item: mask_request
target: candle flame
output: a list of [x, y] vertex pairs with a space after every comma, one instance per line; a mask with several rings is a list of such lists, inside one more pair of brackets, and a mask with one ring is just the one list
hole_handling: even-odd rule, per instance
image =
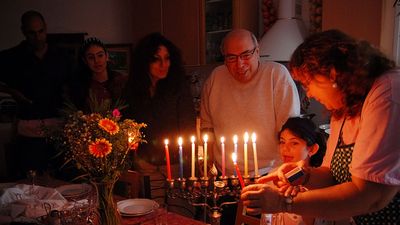
[[178, 140], [178, 145], [181, 146], [182, 146], [183, 142], [183, 141], [182, 137], [179, 137]]
[[245, 132], [244, 135], [244, 143], [247, 143], [249, 139], [249, 135], [248, 132]]
[[169, 140], [167, 139], [164, 140], [165, 145], [168, 145], [169, 144]]
[[256, 133], [254, 132], [253, 131], [252, 135], [251, 139], [252, 137], [252, 142], [256, 142]]
[[204, 142], [206, 143], [208, 140], [208, 135], [206, 133], [203, 137]]
[[235, 136], [234, 134], [233, 139], [234, 144], [237, 144], [238, 140], [238, 136], [236, 134]]
[[221, 143], [223, 144], [225, 142], [225, 138], [222, 136], [220, 139]]
[[232, 153], [232, 159], [235, 165], [237, 162], [237, 154], [236, 153]]
[[195, 136], [191, 136], [191, 142], [194, 143], [195, 141]]

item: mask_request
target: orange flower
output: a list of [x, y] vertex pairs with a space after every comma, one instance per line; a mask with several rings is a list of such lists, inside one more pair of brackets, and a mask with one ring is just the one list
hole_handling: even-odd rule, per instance
[[118, 133], [119, 129], [119, 126], [113, 121], [109, 119], [105, 118], [106, 119], [101, 119], [99, 122], [99, 126], [106, 131], [112, 135]]
[[96, 141], [91, 143], [89, 146], [89, 153], [98, 158], [100, 158], [104, 157], [110, 153], [111, 153], [112, 148], [112, 144], [107, 140], [103, 138], [104, 139], [96, 139]]

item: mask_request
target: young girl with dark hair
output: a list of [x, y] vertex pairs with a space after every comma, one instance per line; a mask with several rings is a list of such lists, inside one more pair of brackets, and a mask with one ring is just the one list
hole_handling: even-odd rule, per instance
[[79, 109], [87, 113], [92, 112], [97, 112], [116, 107], [116, 103], [121, 97], [122, 90], [127, 80], [127, 77], [115, 71], [110, 70], [109, 65], [109, 56], [105, 44], [97, 38], [93, 37], [85, 40], [80, 49], [78, 71], [70, 81], [67, 94], [67, 98]]

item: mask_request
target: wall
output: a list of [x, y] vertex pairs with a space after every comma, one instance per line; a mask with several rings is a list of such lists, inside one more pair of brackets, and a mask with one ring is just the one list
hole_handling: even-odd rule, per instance
[[356, 38], [369, 41], [370, 43], [379, 48], [388, 56], [394, 58], [393, 41], [394, 33], [395, 9], [393, 6], [394, 0], [350, 0], [352, 1], [344, 0], [323, 0], [323, 12], [322, 29], [325, 30], [334, 28], [339, 29], [351, 35]]
[[2, 34], [0, 37], [0, 50], [11, 47], [19, 43], [24, 38], [20, 30], [20, 18], [23, 13], [28, 10], [33, 9], [42, 13], [47, 22], [49, 33], [71, 33], [86, 32], [90, 36], [96, 36], [107, 43], [132, 43], [132, 0], [36, 0], [0, 0], [0, 7], [1, 11], [0, 16], [0, 29]]
[[368, 40], [374, 45], [379, 46], [380, 41], [381, 19], [381, 0], [354, 0], [350, 1], [346, 0], [323, 0], [323, 20], [322, 22], [323, 30], [337, 28], [357, 38]]

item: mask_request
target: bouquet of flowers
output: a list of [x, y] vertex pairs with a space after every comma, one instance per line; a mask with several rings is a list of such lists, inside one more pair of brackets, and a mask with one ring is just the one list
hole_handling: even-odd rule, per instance
[[82, 170], [89, 179], [98, 182], [109, 182], [115, 179], [122, 172], [128, 169], [130, 163], [127, 157], [130, 151], [136, 149], [139, 142], [144, 142], [140, 129], [147, 126], [142, 123], [137, 123], [130, 119], [125, 119], [120, 121], [121, 116], [118, 109], [114, 109], [111, 115], [102, 115], [98, 113], [94, 113], [86, 115], [81, 111], [77, 111], [76, 113], [70, 114], [64, 127], [63, 134], [65, 143], [68, 147], [66, 152], [67, 158], [75, 163], [78, 169]]
[[108, 113], [97, 113], [85, 114], [81, 111], [77, 111], [70, 113], [62, 130], [62, 134], [56, 137], [62, 140], [55, 141], [65, 149], [67, 163], [71, 162], [75, 164], [78, 169], [85, 173], [81, 176], [88, 179], [97, 188], [98, 204], [98, 209], [101, 221], [106, 224], [118, 224], [118, 213], [116, 213], [112, 193], [114, 185], [121, 173], [125, 172], [131, 164], [129, 154], [133, 150], [135, 150], [140, 142], [145, 142], [140, 129], [146, 127], [146, 124], [141, 123], [137, 123], [133, 120], [129, 119], [120, 120], [121, 116], [117, 108]]

